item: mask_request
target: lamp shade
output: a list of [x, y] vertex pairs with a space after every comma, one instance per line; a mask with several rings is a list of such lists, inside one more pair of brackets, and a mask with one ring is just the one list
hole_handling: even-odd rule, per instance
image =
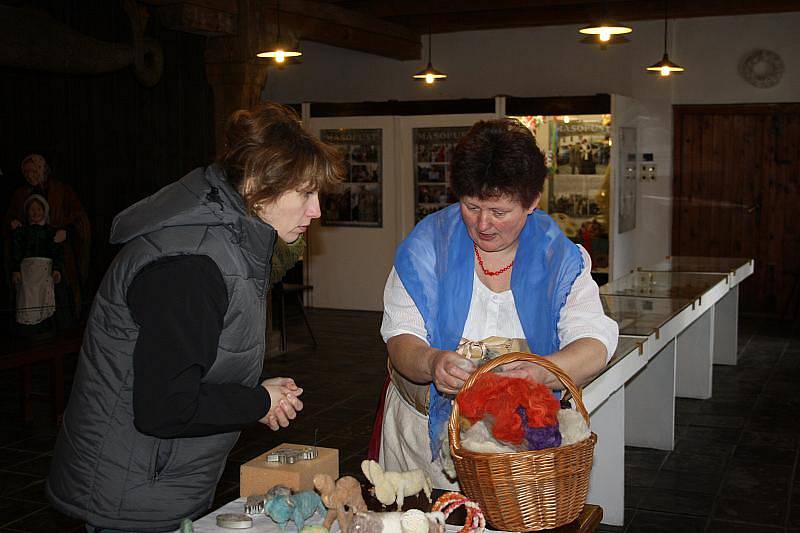
[[448, 77], [446, 74], [434, 68], [431, 62], [428, 62], [427, 67], [419, 72], [413, 75], [413, 78], [422, 81], [426, 83], [431, 84], [438, 80], [444, 80]]
[[591, 24], [584, 27], [579, 30], [580, 34], [592, 35], [596, 35], [599, 42], [604, 42], [609, 41], [612, 36], [630, 33], [633, 31], [631, 27], [625, 25], [614, 21], [602, 21], [596, 24]]
[[679, 74], [685, 71], [685, 68], [675, 63], [670, 60], [667, 53], [665, 52], [661, 60], [647, 67], [646, 70], [653, 73], [660, 73], [661, 76], [668, 76], [673, 73]]
[[272, 58], [277, 63], [284, 63], [287, 58], [292, 58], [302, 56], [302, 53], [297, 45], [279, 37], [268, 50], [257, 53], [257, 57], [268, 58]]

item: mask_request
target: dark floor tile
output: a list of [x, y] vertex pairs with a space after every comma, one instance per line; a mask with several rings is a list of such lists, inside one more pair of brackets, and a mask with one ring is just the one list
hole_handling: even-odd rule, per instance
[[732, 522], [717, 520], [713, 520], [706, 531], [706, 533], [780, 533], [784, 532], [784, 529], [780, 527], [773, 527], [762, 524], [741, 524]]
[[704, 531], [706, 519], [702, 517], [676, 514], [645, 511], [640, 510], [636, 513], [631, 522], [626, 529], [626, 533], [701, 533]]
[[7, 470], [13, 470], [14, 465], [32, 460], [41, 455], [41, 452], [32, 452], [9, 448], [0, 448], [0, 469]]
[[6, 497], [11, 493], [27, 487], [36, 482], [41, 480], [41, 476], [34, 476], [30, 475], [4, 471], [0, 471], [0, 497]]
[[645, 495], [645, 493], [640, 486], [634, 486], [626, 484], [624, 492], [624, 503], [625, 507], [634, 508], [638, 508], [640, 502]]
[[681, 436], [682, 438], [702, 440], [705, 441], [725, 443], [736, 443], [740, 440], [741, 430], [737, 429], [730, 429], [710, 427], [689, 426]]
[[45, 508], [18, 520], [7, 524], [4, 527], [15, 530], [38, 532], [49, 531], [68, 532], [84, 530], [85, 524], [81, 521], [67, 516], [57, 512], [51, 508]]
[[12, 522], [14, 522], [34, 512], [41, 510], [42, 506], [40, 503], [10, 499], [6, 498], [0, 498], [0, 527]]
[[648, 469], [626, 465], [625, 470], [625, 487], [652, 487], [658, 474], [658, 469]]
[[657, 469], [661, 467], [670, 452], [648, 448], [625, 446], [625, 464], [630, 466], [648, 469]]
[[746, 419], [742, 416], [729, 416], [706, 414], [693, 414], [688, 425], [694, 426], [698, 426], [714, 428], [723, 428], [738, 429], [744, 427]]
[[726, 459], [730, 457], [737, 446], [732, 443], [727, 443], [708, 441], [697, 439], [682, 438], [677, 440], [674, 451], [677, 454], [686, 454], [703, 455]]
[[662, 512], [696, 516], [707, 516], [711, 513], [713, 501], [713, 495], [687, 491], [652, 488], [653, 489], [642, 489], [645, 493], [638, 506], [639, 510], [657, 511]]
[[788, 526], [800, 528], [800, 498], [795, 497], [789, 508], [788, 515]]
[[653, 485], [653, 488], [677, 490], [684, 490], [688, 492], [695, 492], [713, 495], [717, 493], [722, 482], [723, 477], [723, 473], [713, 474], [698, 473], [691, 471], [679, 471], [661, 470], [658, 474]]
[[733, 464], [751, 464], [758, 463], [780, 465], [790, 467], [794, 466], [796, 453], [794, 449], [784, 449], [767, 446], [750, 446], [738, 445], [731, 460]]
[[675, 407], [676, 413], [695, 413], [699, 412], [705, 401], [696, 399], [682, 398], [675, 398]]
[[784, 500], [788, 498], [791, 475], [791, 471], [779, 465], [753, 464], [755, 465], [731, 465], [724, 477], [721, 492], [721, 496], [733, 499], [751, 499], [759, 501], [773, 501]]
[[786, 520], [787, 506], [787, 500], [757, 501], [750, 499], [735, 499], [722, 496], [717, 500], [714, 512], [714, 519], [778, 526], [782, 526]]
[[796, 450], [798, 446], [799, 439], [797, 434], [784, 433], [778, 432], [759, 432], [748, 430], [743, 430], [741, 438], [740, 445], [749, 446], [765, 446], [773, 448]]
[[746, 401], [729, 401], [717, 400], [712, 398], [712, 400], [704, 402], [699, 408], [698, 413], [709, 415], [724, 416], [746, 416], [754, 407], [752, 402]]
[[8, 498], [19, 500], [24, 500], [32, 502], [47, 503], [48, 501], [45, 491], [45, 479], [20, 488], [19, 490], [13, 490], [8, 493]]
[[711, 475], [722, 473], [727, 458], [718, 456], [672, 452], [663, 465], [664, 470], [687, 472], [692, 472], [696, 474]]
[[15, 442], [7, 447], [30, 452], [38, 452], [40, 453], [52, 451], [55, 445], [56, 438], [55, 435], [45, 435], [41, 436], [36, 436], [20, 441]]
[[6, 470], [17, 473], [28, 474], [43, 477], [48, 474], [52, 460], [52, 456], [48, 455], [40, 455], [34, 459], [7, 467]]

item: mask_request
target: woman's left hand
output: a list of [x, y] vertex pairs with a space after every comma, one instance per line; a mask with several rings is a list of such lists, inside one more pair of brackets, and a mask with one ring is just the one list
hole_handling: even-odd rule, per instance
[[517, 361], [500, 366], [497, 370], [499, 374], [505, 377], [511, 377], [520, 378], [539, 383], [547, 383], [550, 373], [542, 367], [533, 363], [526, 361]]
[[61, 279], [61, 275], [59, 271], [54, 271], [52, 276], [54, 281], [56, 284], [60, 283]]
[[65, 241], [67, 237], [66, 231], [62, 229], [58, 229], [60, 230], [57, 230], [53, 239], [55, 243], [61, 243]]

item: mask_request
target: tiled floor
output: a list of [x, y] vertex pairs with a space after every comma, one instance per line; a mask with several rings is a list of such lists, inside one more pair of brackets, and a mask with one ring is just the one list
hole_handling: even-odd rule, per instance
[[[796, 477], [800, 430], [800, 399], [797, 386], [800, 376], [800, 338], [791, 325], [741, 319], [740, 324], [740, 363], [735, 367], [715, 367], [713, 400], [701, 401], [677, 399], [677, 445], [672, 453], [639, 448], [626, 448], [626, 526], [621, 528], [601, 527], [603, 532], [715, 532], [737, 533], [800, 532], [800, 477]], [[217, 491], [216, 507], [238, 496], [238, 469], [242, 463], [281, 442], [313, 443], [316, 433], [319, 444], [339, 448], [342, 474], [360, 475], [359, 464], [366, 454], [375, 409], [385, 373], [385, 349], [378, 335], [379, 313], [332, 311], [309, 312], [320, 345], [315, 349], [305, 343], [302, 322], [291, 330], [289, 353], [269, 360], [265, 370], [271, 375], [292, 375], [304, 388], [305, 410], [290, 428], [276, 433], [258, 425], [247, 428], [233, 451]], [[35, 424], [26, 427], [19, 420], [16, 372], [1, 372], [0, 383], [0, 531], [55, 532], [81, 530], [82, 524], [51, 510], [44, 497], [43, 480], [49, 466], [55, 431], [48, 421], [48, 405], [37, 406]], [[36, 374], [42, 388], [46, 387], [46, 368]]]

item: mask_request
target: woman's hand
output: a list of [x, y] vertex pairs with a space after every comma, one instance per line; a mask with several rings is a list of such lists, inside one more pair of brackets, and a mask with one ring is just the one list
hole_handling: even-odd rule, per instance
[[475, 363], [456, 353], [451, 351], [440, 350], [432, 357], [430, 370], [433, 383], [440, 392], [447, 394], [456, 394], [461, 388], [465, 382], [476, 368]]
[[60, 230], [57, 230], [53, 239], [55, 243], [61, 243], [65, 241], [67, 237], [66, 231], [62, 229], [58, 229]]
[[304, 390], [296, 385], [293, 379], [281, 377], [267, 379], [260, 385], [266, 389], [270, 397], [270, 409], [267, 414], [260, 421], [261, 423], [269, 426], [273, 431], [277, 431], [281, 427], [287, 427], [290, 421], [296, 417], [296, 413], [302, 410], [304, 404], [298, 398]]
[[21, 272], [13, 272], [12, 275], [12, 283], [15, 287], [21, 284], [22, 280], [21, 276]]
[[52, 276], [54, 281], [56, 284], [60, 283], [61, 279], [61, 273], [58, 271], [54, 271]]
[[496, 371], [501, 375], [505, 377], [523, 378], [538, 383], [546, 384], [553, 379], [557, 379], [551, 373], [540, 366], [527, 361], [516, 361], [498, 367]]
[[22, 226], [22, 225], [20, 221], [16, 219], [12, 219], [14, 220], [11, 220], [10, 225], [11, 230], [15, 230]]

